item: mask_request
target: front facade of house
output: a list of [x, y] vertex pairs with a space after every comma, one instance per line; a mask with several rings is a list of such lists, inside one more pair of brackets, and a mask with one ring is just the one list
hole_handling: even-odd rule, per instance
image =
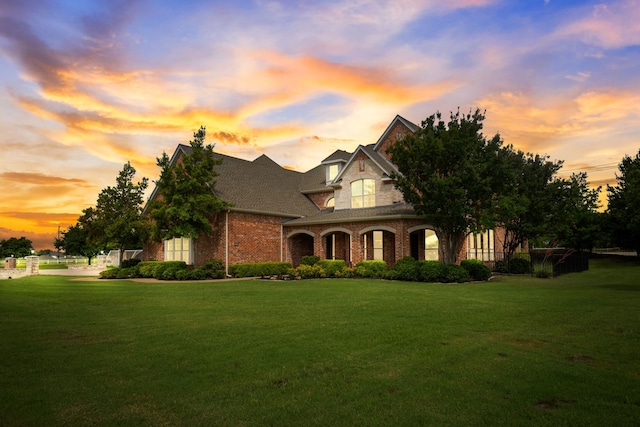
[[[304, 255], [316, 255], [323, 259], [343, 259], [350, 267], [363, 260], [384, 260], [389, 266], [407, 255], [417, 259], [439, 260], [438, 241], [432, 226], [414, 212], [412, 206], [406, 203], [390, 176], [398, 170], [390, 161], [386, 149], [407, 134], [416, 131], [418, 126], [397, 115], [374, 145], [359, 146], [352, 154], [339, 149], [305, 174], [285, 169], [264, 155], [251, 162], [229, 156], [219, 155], [224, 160], [216, 169], [219, 174], [214, 190], [219, 197], [234, 204], [228, 210], [212, 217], [213, 233], [195, 240], [180, 238], [158, 243], [151, 242], [144, 248], [145, 260], [184, 260], [189, 264], [200, 265], [211, 259], [221, 259], [225, 265], [254, 262], [286, 261], [298, 266]], [[501, 247], [501, 233], [490, 230], [484, 233], [470, 235], [460, 257], [494, 261], [497, 247]], [[170, 161], [175, 162], [191, 148], [180, 144]]]

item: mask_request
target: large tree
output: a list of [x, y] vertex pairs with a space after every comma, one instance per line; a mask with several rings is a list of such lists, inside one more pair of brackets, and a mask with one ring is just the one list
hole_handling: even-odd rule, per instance
[[503, 141], [498, 134], [487, 140], [482, 133], [484, 114], [478, 109], [465, 115], [459, 112], [451, 113], [449, 122], [445, 124], [439, 112], [424, 120], [420, 129], [406, 136], [388, 149], [392, 162], [397, 165], [399, 172], [393, 176], [397, 187], [403, 194], [406, 201], [412, 204], [416, 212], [430, 222], [438, 237], [443, 263], [456, 263], [468, 233], [494, 227], [496, 223], [496, 210], [513, 178], [513, 169], [508, 166], [513, 163], [514, 153], [511, 146], [503, 147]]
[[591, 250], [600, 235], [600, 219], [598, 215], [600, 187], [590, 189], [586, 172], [572, 174], [569, 179], [556, 179], [553, 184], [555, 186], [553, 203], [550, 209], [551, 214], [548, 228], [553, 237], [552, 242], [557, 245], [577, 250]]
[[142, 211], [145, 191], [148, 185], [148, 178], [143, 178], [135, 184], [133, 180], [137, 170], [127, 161], [116, 179], [116, 186], [103, 189], [99, 195], [95, 208], [86, 209], [81, 219], [87, 224], [91, 224], [89, 231], [90, 243], [97, 246], [122, 251], [128, 248], [140, 248], [148, 236], [148, 223], [142, 216]]
[[616, 186], [607, 185], [608, 199], [608, 207], [609, 221], [615, 242], [620, 246], [626, 248], [634, 249], [639, 257], [640, 254], [640, 150], [634, 157], [624, 156], [621, 162], [618, 166], [620, 174], [616, 174]]
[[27, 256], [31, 254], [33, 249], [32, 241], [23, 236], [19, 238], [12, 237], [8, 239], [4, 239], [0, 241], [0, 257], [4, 258], [7, 257], [23, 257]]
[[553, 162], [546, 156], [519, 151], [513, 155], [511, 185], [510, 194], [503, 196], [497, 210], [499, 224], [504, 227], [505, 235], [503, 242], [503, 251], [506, 259], [510, 259], [514, 252], [528, 241], [547, 233], [550, 221], [551, 213], [555, 206], [557, 185], [555, 176], [562, 166], [562, 161]]
[[157, 240], [169, 239], [177, 237], [196, 238], [202, 234], [210, 234], [212, 230], [212, 217], [231, 204], [220, 199], [213, 191], [218, 174], [214, 167], [222, 163], [222, 159], [214, 157], [213, 145], [204, 143], [206, 135], [206, 128], [202, 127], [194, 134], [194, 138], [190, 143], [190, 151], [173, 164], [166, 152], [156, 161], [161, 170], [160, 178], [155, 182], [157, 187], [157, 197], [149, 203], [149, 215], [153, 222], [153, 237]]
[[62, 233], [62, 238], [55, 239], [54, 246], [59, 249], [63, 249], [67, 255], [79, 255], [88, 257], [88, 264], [91, 265], [91, 258], [99, 254], [103, 250], [107, 247], [92, 242], [91, 235], [93, 228], [93, 221], [95, 218], [95, 212], [93, 208], [88, 208], [83, 211], [83, 215], [79, 217], [78, 221], [75, 225], [68, 227], [68, 229]]

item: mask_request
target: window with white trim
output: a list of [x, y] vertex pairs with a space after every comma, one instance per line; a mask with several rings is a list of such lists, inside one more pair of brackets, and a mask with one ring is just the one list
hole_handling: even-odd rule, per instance
[[327, 166], [327, 176], [326, 178], [327, 182], [331, 182], [335, 179], [338, 174], [340, 170], [340, 165], [338, 164], [332, 164]]
[[358, 180], [351, 183], [351, 207], [355, 208], [375, 207], [375, 179], [361, 179], [363, 180]]
[[384, 260], [383, 237], [383, 231], [379, 231], [375, 230], [377, 231], [373, 231], [373, 260]]
[[495, 261], [494, 230], [488, 230], [480, 233], [470, 233], [467, 238], [467, 259], [475, 259], [483, 261]]
[[193, 241], [191, 238], [179, 237], [178, 237], [164, 241], [164, 257], [165, 261], [183, 261], [190, 265], [193, 264]]

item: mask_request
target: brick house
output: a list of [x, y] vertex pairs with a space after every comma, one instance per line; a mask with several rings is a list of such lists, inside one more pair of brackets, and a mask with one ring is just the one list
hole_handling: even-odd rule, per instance
[[[144, 258], [152, 260], [184, 260], [189, 264], [200, 265], [210, 259], [221, 259], [225, 265], [250, 262], [287, 261], [296, 266], [306, 254], [328, 259], [344, 259], [350, 266], [362, 260], [380, 259], [391, 265], [403, 257], [411, 256], [417, 259], [439, 259], [437, 238], [430, 224], [415, 214], [411, 205], [404, 202], [401, 192], [394, 187], [391, 173], [397, 171], [386, 152], [387, 148], [408, 133], [416, 131], [418, 126], [397, 115], [375, 144], [357, 147], [353, 153], [337, 150], [322, 161], [320, 165], [304, 173], [284, 169], [264, 154], [252, 161], [216, 154], [224, 160], [216, 169], [219, 173], [214, 190], [220, 198], [233, 203], [233, 207], [213, 217], [213, 233], [196, 239], [178, 238], [159, 243], [149, 242], [144, 249]], [[462, 257], [493, 261], [500, 234], [490, 230], [484, 233], [468, 236]], [[180, 144], [170, 162], [175, 162], [190, 151], [190, 147]], [[155, 189], [150, 198], [156, 196]]]

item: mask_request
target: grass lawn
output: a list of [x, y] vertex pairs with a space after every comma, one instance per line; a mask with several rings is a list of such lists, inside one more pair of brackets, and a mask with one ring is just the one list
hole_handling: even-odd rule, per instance
[[514, 425], [521, 426], [594, 425], [637, 425], [640, 420], [640, 266], [592, 261], [592, 270], [557, 278], [505, 277], [486, 283], [445, 285], [365, 280], [251, 281], [204, 283], [142, 283], [127, 281], [80, 281], [58, 276], [42, 276], [0, 281], [0, 426], [47, 425], [368, 425]]

